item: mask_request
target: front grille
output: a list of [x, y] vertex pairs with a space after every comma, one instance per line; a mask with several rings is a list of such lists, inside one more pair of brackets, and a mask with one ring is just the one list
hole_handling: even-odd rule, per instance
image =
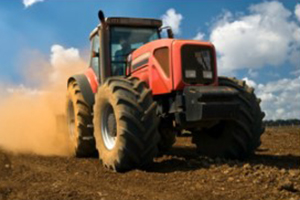
[[[211, 48], [198, 45], [184, 45], [181, 50], [182, 66], [182, 73], [183, 81], [188, 84], [209, 84], [213, 83], [214, 75], [214, 60], [213, 51]], [[186, 77], [188, 73], [192, 77]], [[196, 72], [195, 77], [194, 75], [194, 71]], [[209, 74], [211, 74], [211, 77], [209, 77]]]

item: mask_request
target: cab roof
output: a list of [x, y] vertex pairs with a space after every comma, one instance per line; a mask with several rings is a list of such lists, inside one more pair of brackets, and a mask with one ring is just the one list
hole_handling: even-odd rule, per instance
[[[157, 19], [145, 18], [136, 18], [118, 17], [110, 17], [105, 19], [105, 23], [109, 26], [126, 26], [145, 27], [153, 27], [160, 28], [162, 25], [162, 20]], [[90, 34], [90, 39], [94, 36], [101, 27], [101, 24], [99, 24]]]

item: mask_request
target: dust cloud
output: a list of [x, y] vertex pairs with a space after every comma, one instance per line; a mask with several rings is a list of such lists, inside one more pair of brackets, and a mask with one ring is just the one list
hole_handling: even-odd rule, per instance
[[62, 128], [65, 123], [64, 117], [65, 113], [66, 90], [67, 80], [69, 76], [82, 72], [87, 65], [79, 55], [79, 51], [74, 48], [66, 49], [59, 45], [53, 45], [51, 49], [51, 55], [49, 60], [36, 55], [30, 58], [29, 64], [23, 67], [22, 74], [25, 84], [18, 85], [3, 83], [0, 82], [0, 148], [16, 153], [30, 153], [42, 155], [58, 155], [67, 156], [71, 154], [71, 148], [66, 130]]

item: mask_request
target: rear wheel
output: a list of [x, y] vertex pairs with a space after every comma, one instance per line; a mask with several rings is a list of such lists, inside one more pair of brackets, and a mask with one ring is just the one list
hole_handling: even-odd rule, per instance
[[67, 107], [67, 125], [69, 136], [71, 143], [74, 155], [78, 157], [89, 157], [97, 155], [97, 151], [95, 145], [95, 140], [93, 134], [92, 118], [90, 106], [87, 104], [82, 95], [79, 87], [76, 81], [71, 81], [68, 86], [67, 99], [66, 105]]
[[144, 82], [139, 81], [137, 78], [131, 78], [127, 79], [122, 77], [114, 77], [108, 79], [103, 85], [99, 87], [96, 95], [94, 109], [94, 126], [97, 149], [98, 149], [100, 159], [105, 167], [115, 171], [125, 171], [142, 167], [152, 162], [158, 151], [157, 146], [160, 138], [157, 129], [158, 121], [156, 115], [156, 104], [152, 99], [151, 90], [147, 88]]
[[234, 78], [219, 77], [219, 85], [230, 87], [236, 89], [239, 93], [234, 101], [240, 104], [239, 108], [237, 120], [225, 120], [221, 121], [212, 127], [210, 128], [204, 128], [200, 131], [193, 134], [193, 141], [196, 145], [199, 153], [205, 155], [213, 157], [218, 157], [237, 158], [241, 159], [246, 157], [253, 153], [257, 147], [261, 144], [260, 139], [261, 134], [264, 132], [264, 128], [262, 120], [265, 115], [261, 110], [259, 104], [260, 100], [256, 98], [253, 88], [247, 86], [244, 81], [241, 81]]

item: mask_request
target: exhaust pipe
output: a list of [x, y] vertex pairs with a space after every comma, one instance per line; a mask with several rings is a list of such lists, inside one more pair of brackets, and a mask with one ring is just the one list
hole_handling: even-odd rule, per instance
[[100, 41], [101, 39], [100, 46], [101, 46], [100, 51], [100, 60], [101, 58], [100, 67], [100, 78], [99, 82], [102, 84], [104, 83], [106, 78], [110, 76], [110, 60], [108, 56], [105, 55], [109, 55], [109, 38], [107, 32], [107, 24], [105, 18], [105, 16], [102, 10], [99, 10], [98, 15], [98, 17], [101, 23], [101, 36]]
[[102, 25], [106, 24], [105, 23], [105, 16], [102, 10], [99, 10], [98, 15], [98, 17]]

